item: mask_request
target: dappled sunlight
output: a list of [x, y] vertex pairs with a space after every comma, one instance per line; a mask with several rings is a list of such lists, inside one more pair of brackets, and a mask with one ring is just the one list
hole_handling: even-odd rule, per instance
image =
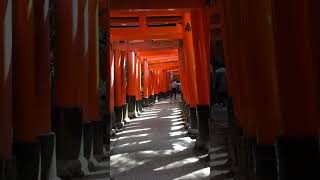
[[171, 131], [175, 131], [178, 130], [186, 128], [183, 126], [185, 125], [176, 125], [178, 126], [173, 126], [171, 127]]
[[171, 132], [168, 134], [172, 137], [177, 136], [185, 135], [188, 133], [185, 131], [178, 131], [174, 132]]
[[175, 112], [171, 114], [172, 116], [177, 115], [181, 115], [181, 112]]
[[146, 131], [152, 129], [150, 128], [143, 128], [141, 129], [137, 129], [129, 130], [125, 130], [118, 133], [119, 135], [126, 134], [134, 132]]
[[179, 122], [173, 122], [172, 125], [175, 126], [180, 125], [186, 123], [182, 121], [177, 121]]
[[175, 122], [183, 120], [183, 118], [175, 118], [177, 119], [172, 119], [171, 122]]
[[149, 112], [145, 112], [139, 113], [142, 115], [156, 114], [160, 113], [160, 111], [151, 111]]
[[141, 128], [143, 126], [129, 126], [132, 124], [125, 126], [126, 131], [128, 129]]
[[147, 120], [154, 119], [158, 117], [159, 116], [153, 116], [149, 117], [141, 117], [140, 119], [140, 117], [133, 119], [130, 120], [130, 122], [142, 121]]
[[184, 166], [185, 165], [197, 162], [198, 160], [199, 162], [199, 159], [195, 157], [190, 157], [192, 158], [187, 158], [180, 161], [177, 161], [167, 165], [163, 166], [159, 168], [154, 169], [154, 171], [158, 171], [163, 170], [172, 169]]
[[124, 136], [119, 137], [118, 140], [121, 140], [131, 138], [135, 138], [148, 136], [148, 134], [138, 134], [138, 135]]
[[144, 144], [149, 143], [153, 140], [145, 140], [147, 141], [142, 141], [137, 144]]
[[115, 179], [124, 177], [124, 179], [129, 179], [133, 177], [140, 179], [153, 177], [157, 179], [172, 179], [176, 178], [185, 179], [200, 179], [206, 175], [203, 169], [207, 166], [199, 159], [203, 159], [192, 152], [195, 145], [195, 140], [187, 136], [188, 131], [186, 131], [184, 124], [186, 123], [182, 117], [182, 112], [177, 103], [174, 103], [166, 101], [161, 101], [155, 105], [155, 107], [145, 109], [139, 116], [130, 120], [129, 124], [125, 127], [123, 131], [118, 133], [119, 137], [113, 152], [116, 155], [111, 156], [111, 174]]
[[180, 118], [182, 116], [175, 115], [174, 116], [170, 116], [160, 117], [162, 119], [173, 119]]
[[150, 140], [145, 141], [135, 142], [122, 144], [117, 146], [117, 148], [122, 148], [123, 147], [137, 145], [149, 143], [152, 141]]
[[156, 103], [160, 105], [161, 104], [167, 104], [172, 102], [166, 101], [159, 101], [161, 102]]
[[178, 178], [173, 179], [176, 180], [183, 180], [188, 179], [199, 180], [201, 178], [205, 178], [210, 176], [210, 168], [208, 167], [206, 168], [204, 168], [202, 169], [191, 173]]

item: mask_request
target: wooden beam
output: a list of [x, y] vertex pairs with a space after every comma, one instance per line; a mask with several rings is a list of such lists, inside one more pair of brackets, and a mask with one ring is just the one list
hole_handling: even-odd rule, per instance
[[153, 56], [167, 56], [169, 55], [178, 56], [178, 49], [171, 49], [169, 50], [162, 50], [146, 51], [140, 51], [136, 53], [140, 56], [150, 57]]
[[136, 9], [172, 9], [191, 8], [203, 8], [205, 5], [205, 1], [207, 0], [155, 0], [157, 1], [151, 0], [111, 0], [110, 2], [110, 6], [112, 10]]
[[164, 60], [150, 61], [148, 59], [148, 63], [149, 65], [154, 64], [170, 63], [178, 63], [178, 59], [174, 60], [176, 59], [170, 60], [172, 59], [167, 59], [169, 60]]
[[190, 12], [190, 9], [179, 9], [173, 10], [164, 9], [160, 10], [112, 10], [111, 13], [111, 17], [138, 17], [142, 16], [151, 17], [160, 17], [177, 16], [184, 16], [182, 15], [186, 12]]
[[140, 27], [136, 27], [116, 28], [111, 28], [111, 40], [148, 40], [177, 39], [182, 39], [183, 37], [183, 30], [182, 26], [177, 26], [173, 27], [146, 27], [148, 28]]
[[179, 42], [174, 40], [168, 40], [166, 41], [149, 41], [133, 43], [113, 43], [112, 47], [113, 47], [114, 50], [127, 51], [143, 51], [160, 50], [179, 49]]

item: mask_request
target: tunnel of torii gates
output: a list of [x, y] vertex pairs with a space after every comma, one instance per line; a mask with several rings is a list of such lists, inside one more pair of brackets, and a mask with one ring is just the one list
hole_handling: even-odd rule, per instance
[[[243, 145], [240, 149], [248, 149], [239, 157], [251, 157], [254, 153], [256, 175], [259, 180], [265, 177], [276, 180], [279, 173], [279, 179], [312, 179], [319, 176], [319, 146], [318, 142], [319, 128], [319, 62], [320, 52], [318, 48], [320, 26], [318, 22], [320, 18], [319, 1], [305, 0], [261, 0], [257, 1], [243, 0], [206, 1], [188, 0], [135, 1], [123, 0], [81, 0], [77, 1], [65, 0], [46, 1], [8, 0], [0, 0], [0, 179], [10, 180], [15, 179], [51, 179], [60, 176], [72, 176], [86, 173], [86, 162], [102, 156], [105, 152], [104, 145], [109, 143], [109, 130], [120, 128], [130, 118], [138, 115], [142, 105], [152, 103], [168, 93], [173, 75], [181, 81], [183, 100], [183, 112], [190, 123], [191, 132], [198, 133], [196, 148], [208, 149], [208, 125], [210, 102], [210, 82], [214, 82], [214, 77], [210, 79], [210, 64], [213, 65], [217, 41], [222, 41], [228, 80], [228, 88], [230, 99], [230, 118], [233, 118]], [[99, 34], [105, 34], [101, 41]]]

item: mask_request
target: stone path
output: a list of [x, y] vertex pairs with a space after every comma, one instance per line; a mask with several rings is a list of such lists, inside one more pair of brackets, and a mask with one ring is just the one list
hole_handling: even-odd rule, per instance
[[144, 111], [138, 118], [132, 119], [122, 132], [118, 133], [117, 137], [112, 141], [111, 163], [111, 178], [117, 180], [166, 180], [195, 179], [193, 180], [209, 179], [210, 171], [209, 164], [203, 155], [197, 155], [194, 151], [194, 145], [195, 141], [188, 137], [185, 130], [181, 116], [181, 111], [179, 108], [179, 103], [168, 100], [163, 100], [152, 107]]
[[216, 108], [212, 115], [210, 115], [214, 118], [210, 120], [210, 137], [211, 141], [209, 153], [210, 155], [210, 172], [211, 170], [210, 179], [213, 180], [231, 180], [234, 178], [233, 177], [230, 164], [229, 166], [228, 163], [228, 140], [229, 126], [227, 118], [228, 118], [226, 109]]

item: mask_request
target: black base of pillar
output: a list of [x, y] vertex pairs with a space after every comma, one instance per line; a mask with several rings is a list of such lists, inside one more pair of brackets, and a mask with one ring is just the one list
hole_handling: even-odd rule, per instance
[[191, 107], [189, 110], [190, 114], [189, 113], [190, 125], [190, 129], [189, 127], [188, 132], [189, 136], [193, 139], [196, 139], [199, 135], [198, 125], [197, 118], [197, 111], [195, 107]]
[[149, 100], [150, 102], [148, 103], [153, 104], [155, 103], [155, 96], [154, 95], [150, 95]]
[[130, 119], [128, 115], [128, 105], [126, 102], [126, 104], [122, 106], [123, 110], [123, 120], [125, 124], [129, 123]]
[[3, 180], [16, 180], [16, 159], [15, 157], [11, 157], [3, 158], [0, 157], [0, 179]]
[[128, 99], [128, 114], [129, 118], [133, 118], [137, 116], [136, 111], [136, 97], [134, 96], [129, 96]]
[[194, 107], [190, 107], [189, 110], [189, 117], [190, 121], [191, 129], [198, 129], [198, 124], [197, 113], [197, 109]]
[[22, 179], [31, 180], [36, 180], [40, 177], [41, 173], [41, 164], [40, 160], [41, 154], [41, 145], [39, 141], [35, 141], [31, 142], [15, 142], [13, 145], [13, 153], [16, 157], [16, 166], [17, 178], [18, 180]]
[[104, 156], [104, 142], [103, 125], [104, 125], [102, 121], [98, 121], [93, 123], [93, 154], [98, 157], [103, 156]]
[[54, 111], [53, 121], [52, 126], [53, 124], [53, 130], [56, 135], [56, 146], [57, 162], [58, 176], [63, 177], [67, 177], [82, 176], [83, 174], [81, 167], [81, 162], [79, 161], [79, 157], [81, 148], [82, 134], [83, 129], [82, 122], [82, 112], [80, 108], [55, 108]]
[[187, 116], [186, 122], [190, 122], [189, 123], [191, 122], [190, 115], [190, 105], [186, 105], [185, 108], [186, 114], [186, 118]]
[[148, 107], [149, 106], [149, 102], [150, 102], [149, 98], [143, 98], [142, 108], [143, 107]]
[[240, 138], [239, 147], [239, 175], [238, 173], [239, 179], [251, 180], [254, 179], [255, 174], [254, 171], [254, 158], [253, 154], [255, 154], [253, 150], [255, 149], [256, 144], [256, 140], [253, 138], [248, 138], [247, 136], [243, 136]]
[[115, 119], [117, 129], [119, 129], [123, 128], [124, 124], [123, 119], [123, 107], [121, 106], [119, 107], [114, 107], [115, 115], [116, 121]]
[[143, 111], [143, 100], [139, 100], [139, 110], [141, 114]]
[[56, 158], [55, 150], [56, 146], [56, 138], [54, 133], [50, 133], [48, 134], [44, 134], [39, 136], [38, 139], [40, 141], [41, 147], [41, 180], [58, 179], [57, 177]]
[[94, 128], [92, 123], [86, 123], [88, 124], [84, 124], [83, 130], [84, 136], [84, 157], [88, 160], [90, 159], [92, 148], [93, 138]]
[[261, 145], [257, 144], [255, 150], [255, 168], [256, 180], [276, 180], [278, 176], [277, 169], [277, 161], [276, 156], [275, 149], [274, 145]]
[[277, 142], [276, 151], [278, 156], [279, 176], [279, 180], [305, 179], [320, 179], [319, 168], [319, 164], [320, 160], [319, 155], [319, 144], [318, 137], [307, 137], [303, 138], [289, 137], [279, 137]]
[[154, 94], [155, 103], [159, 102], [159, 94]]
[[[199, 135], [196, 142], [196, 149], [202, 151], [208, 152], [209, 150], [209, 139], [210, 141], [209, 132], [209, 126], [210, 110], [210, 106], [208, 105], [198, 105], [197, 108], [196, 113], [197, 111], [197, 119], [198, 125]], [[190, 109], [190, 115], [191, 113], [191, 107]]]
[[105, 115], [105, 121], [104, 125], [105, 131], [104, 141], [106, 144], [110, 144], [110, 140], [112, 128], [112, 115], [113, 117], [112, 113], [107, 112]]
[[138, 100], [136, 100], [136, 114], [139, 116], [141, 114], [140, 110], [139, 106], [140, 108], [140, 101]]

